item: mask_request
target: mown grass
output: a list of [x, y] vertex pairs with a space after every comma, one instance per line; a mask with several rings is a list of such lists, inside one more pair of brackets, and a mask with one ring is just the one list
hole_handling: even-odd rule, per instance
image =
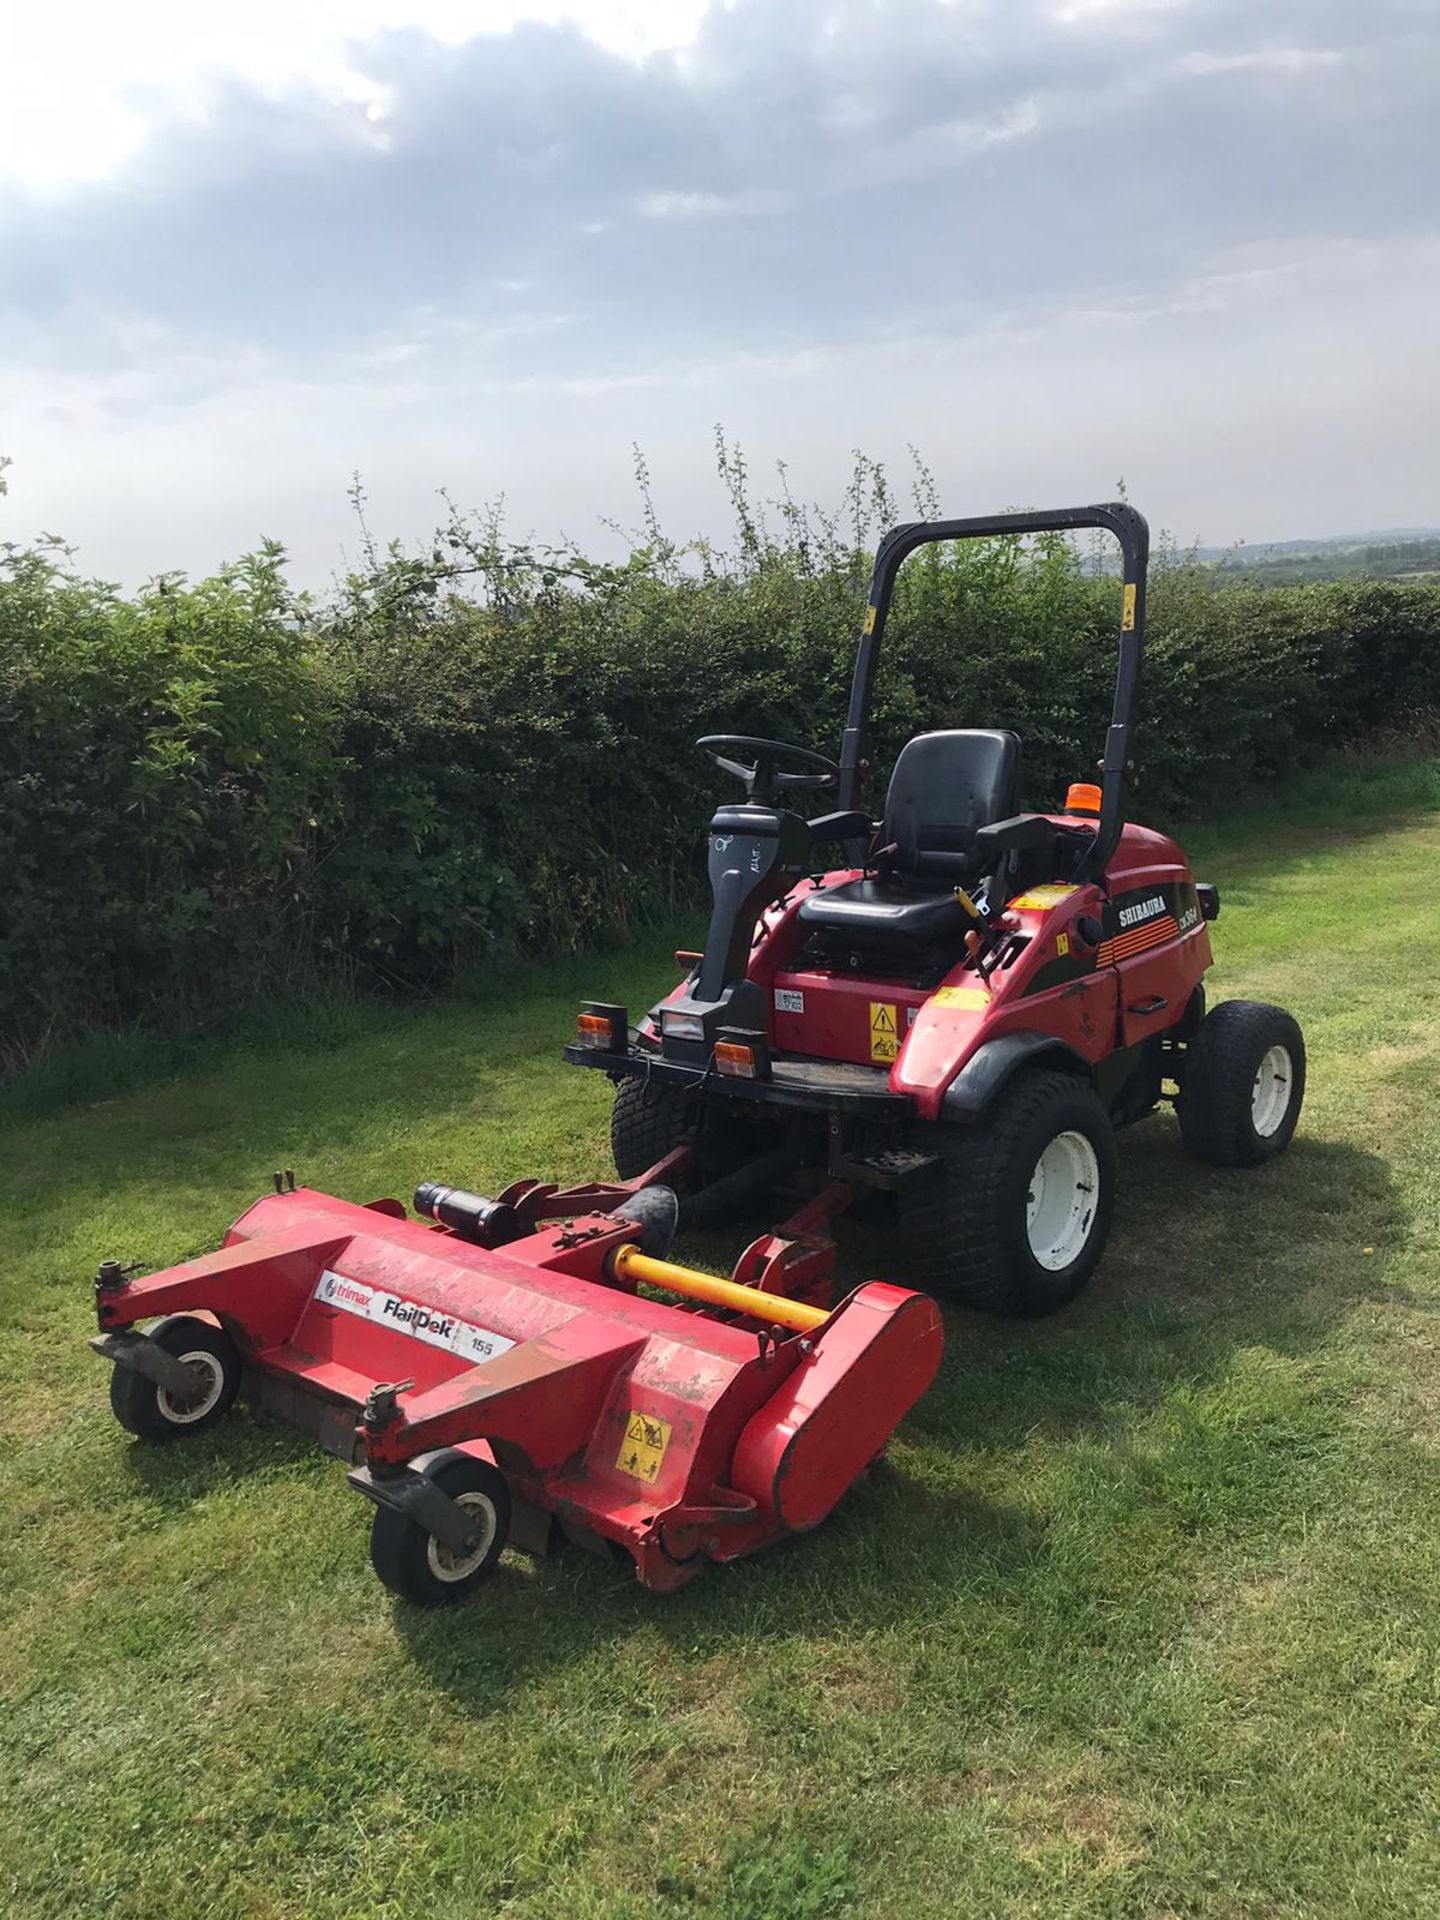
[[[1126, 1136], [1117, 1237], [1093, 1289], [1055, 1322], [1016, 1328], [952, 1312], [943, 1374], [872, 1477], [821, 1532], [657, 1600], [587, 1555], [508, 1562], [481, 1601], [442, 1618], [395, 1606], [368, 1572], [363, 1512], [332, 1461], [242, 1409], [216, 1434], [158, 1452], [131, 1443], [109, 1419], [102, 1369], [87, 1352], [89, 1274], [108, 1253], [159, 1265], [206, 1247], [280, 1166], [362, 1200], [441, 1175], [489, 1190], [517, 1172], [576, 1177], [602, 1168], [605, 1085], [560, 1067], [555, 1052], [581, 988], [639, 1005], [670, 975], [664, 944], [474, 984], [471, 994], [412, 1014], [334, 1005], [309, 1030], [285, 1015], [180, 1077], [154, 1056], [128, 1092], [96, 1099], [103, 1062], [12, 1094], [0, 1142], [0, 1899], [8, 1915], [481, 1916], [799, 1920], [799, 1916], [1375, 1916], [1440, 1910], [1440, 1527], [1434, 1518], [1440, 1449], [1440, 1130], [1434, 1094], [1440, 1042], [1440, 773], [1413, 758], [1325, 776], [1264, 813], [1189, 836], [1201, 874], [1222, 884], [1216, 989], [1287, 1001], [1306, 1025], [1313, 1062], [1306, 1116], [1292, 1154], [1260, 1175], [1223, 1175], [1186, 1162], [1168, 1115]], [[858, 1229], [846, 1239], [850, 1274], [888, 1272], [884, 1235]]]

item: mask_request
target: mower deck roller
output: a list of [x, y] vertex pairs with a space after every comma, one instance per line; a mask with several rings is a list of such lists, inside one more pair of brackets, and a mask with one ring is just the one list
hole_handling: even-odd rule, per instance
[[[217, 1420], [241, 1388], [351, 1463], [350, 1481], [375, 1504], [371, 1557], [386, 1584], [422, 1603], [457, 1599], [490, 1570], [506, 1542], [543, 1552], [557, 1530], [582, 1546], [627, 1554], [647, 1587], [673, 1590], [711, 1561], [728, 1561], [823, 1521], [933, 1379], [942, 1347], [939, 1314], [930, 1298], [880, 1282], [860, 1286], [831, 1308], [776, 1293], [787, 1262], [773, 1250], [760, 1287], [699, 1273], [639, 1248], [661, 1191], [644, 1181], [565, 1194], [521, 1182], [495, 1203], [437, 1188], [454, 1220], [488, 1222], [503, 1244], [486, 1244], [453, 1226], [414, 1219], [394, 1200], [359, 1206], [302, 1187], [265, 1196], [237, 1220], [220, 1251], [140, 1279], [107, 1262], [97, 1282], [100, 1352], [116, 1365], [111, 1398], [122, 1424], [150, 1438], [169, 1438]], [[795, 1268], [815, 1292], [814, 1233]], [[640, 1284], [679, 1295], [679, 1302], [640, 1295]], [[751, 1248], [736, 1271], [758, 1272]]]

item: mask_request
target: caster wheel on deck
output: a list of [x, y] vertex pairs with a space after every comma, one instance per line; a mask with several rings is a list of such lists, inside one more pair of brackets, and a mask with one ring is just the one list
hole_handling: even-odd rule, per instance
[[166, 1351], [194, 1369], [196, 1384], [193, 1394], [177, 1395], [129, 1367], [117, 1364], [112, 1371], [110, 1394], [112, 1410], [121, 1426], [139, 1438], [162, 1441], [201, 1431], [221, 1419], [235, 1400], [241, 1380], [242, 1362], [238, 1351], [228, 1335], [209, 1322], [188, 1314], [164, 1318], [148, 1329], [149, 1337]]
[[443, 1543], [416, 1521], [390, 1507], [378, 1506], [372, 1524], [370, 1548], [372, 1565], [382, 1584], [399, 1596], [421, 1606], [440, 1606], [463, 1600], [494, 1570], [509, 1536], [512, 1498], [504, 1478], [494, 1466], [463, 1453], [450, 1452], [431, 1461], [421, 1470], [439, 1490], [471, 1514], [476, 1532], [469, 1550], [457, 1550]]

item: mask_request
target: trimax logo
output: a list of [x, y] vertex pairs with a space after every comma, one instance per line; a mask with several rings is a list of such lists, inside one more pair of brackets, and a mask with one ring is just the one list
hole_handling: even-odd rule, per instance
[[337, 1275], [331, 1275], [324, 1296], [332, 1302], [348, 1304], [363, 1311], [369, 1308], [371, 1296], [368, 1289]]
[[1163, 895], [1156, 894], [1130, 906], [1120, 908], [1118, 916], [1120, 927], [1124, 929], [1140, 924], [1165, 912], [1166, 904]]

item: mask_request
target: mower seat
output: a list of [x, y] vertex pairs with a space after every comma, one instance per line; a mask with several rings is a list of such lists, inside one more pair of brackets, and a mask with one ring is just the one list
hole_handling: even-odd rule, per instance
[[926, 946], [958, 938], [973, 924], [955, 897], [953, 886], [941, 891], [915, 893], [869, 878], [843, 883], [808, 896], [802, 901], [797, 918], [807, 927], [868, 938], [875, 936]]
[[972, 922], [954, 897], [954, 886], [979, 878], [993, 858], [975, 843], [980, 830], [1014, 815], [1020, 760], [1020, 738], [1007, 730], [952, 730], [918, 735], [901, 750], [892, 773], [879, 840], [885, 852], [880, 875], [813, 892], [800, 905], [798, 919], [806, 926], [842, 934], [874, 936], [927, 946], [961, 937]]

